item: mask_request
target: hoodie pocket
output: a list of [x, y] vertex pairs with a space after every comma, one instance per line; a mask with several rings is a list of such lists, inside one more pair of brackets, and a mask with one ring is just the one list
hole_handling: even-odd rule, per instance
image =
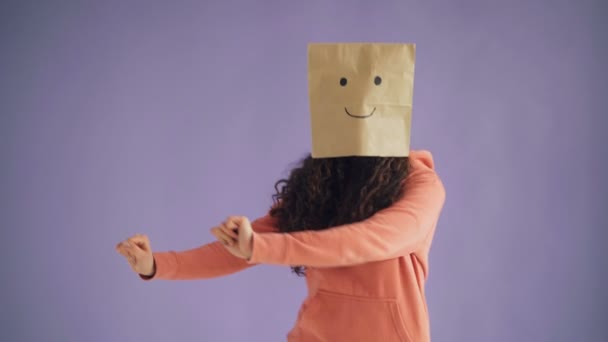
[[373, 342], [377, 341], [390, 342], [411, 342], [398, 305], [395, 299], [362, 297], [336, 293], [323, 290], [319, 290], [310, 300], [299, 318], [297, 333], [302, 340], [337, 342], [346, 341]]

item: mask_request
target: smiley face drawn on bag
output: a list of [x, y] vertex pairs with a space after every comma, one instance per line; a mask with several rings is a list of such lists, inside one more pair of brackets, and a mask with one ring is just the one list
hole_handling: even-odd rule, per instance
[[[353, 114], [349, 112], [347, 107], [345, 105], [344, 109], [347, 115], [354, 118], [359, 119], [365, 119], [370, 117], [375, 113], [376, 109], [374, 106], [371, 112], [371, 113], [364, 115], [359, 115]], [[345, 87], [348, 85], [348, 80], [346, 77], [342, 77], [339, 82], [340, 86]], [[373, 81], [376, 86], [380, 86], [383, 79], [379, 76], [375, 76], [374, 81]]]

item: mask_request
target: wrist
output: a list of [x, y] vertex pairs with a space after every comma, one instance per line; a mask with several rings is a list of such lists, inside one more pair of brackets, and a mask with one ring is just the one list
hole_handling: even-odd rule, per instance
[[253, 233], [249, 241], [248, 252], [245, 259], [248, 261], [251, 259], [253, 252], [253, 248], [254, 242], [253, 244], [255, 233]]
[[156, 273], [156, 266], [155, 259], [153, 259], [153, 263], [151, 272], [148, 274], [140, 274], [141, 277], [146, 279], [150, 279], [154, 277]]

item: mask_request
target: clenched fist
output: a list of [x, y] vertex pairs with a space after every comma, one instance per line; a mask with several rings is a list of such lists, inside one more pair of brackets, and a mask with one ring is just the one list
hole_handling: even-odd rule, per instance
[[243, 216], [230, 216], [221, 224], [211, 229], [211, 233], [215, 236], [217, 240], [221, 242], [228, 251], [235, 256], [244, 259], [250, 259], [252, 252], [252, 244], [254, 232], [248, 218]]
[[124, 256], [135, 273], [145, 276], [151, 276], [155, 274], [155, 267], [154, 260], [148, 237], [141, 234], [137, 234], [117, 244], [116, 247], [117, 252]]

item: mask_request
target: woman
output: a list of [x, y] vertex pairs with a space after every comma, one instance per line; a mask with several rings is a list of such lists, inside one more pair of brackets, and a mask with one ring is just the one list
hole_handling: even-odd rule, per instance
[[227, 275], [261, 263], [291, 266], [295, 273], [306, 277], [309, 294], [302, 305], [295, 325], [287, 337], [289, 342], [324, 341], [405, 341], [409, 342], [430, 341], [430, 330], [424, 287], [428, 272], [428, 256], [433, 236], [445, 199], [445, 190], [435, 170], [431, 154], [426, 151], [411, 151], [408, 157], [371, 157], [305, 158], [287, 179], [277, 182], [274, 206], [267, 215], [250, 223], [246, 217], [230, 217], [211, 231], [219, 241], [190, 250], [152, 253], [148, 239], [139, 234], [118, 245], [117, 250], [128, 259], [131, 266], [143, 279], [203, 279]]

